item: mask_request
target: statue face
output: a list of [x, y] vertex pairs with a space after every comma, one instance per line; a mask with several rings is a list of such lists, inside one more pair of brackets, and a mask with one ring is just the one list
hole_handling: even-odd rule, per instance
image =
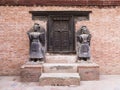
[[39, 24], [34, 24], [34, 31], [36, 31], [40, 29], [40, 28]]
[[83, 34], [87, 34], [88, 32], [86, 27], [84, 25], [82, 28], [82, 32]]

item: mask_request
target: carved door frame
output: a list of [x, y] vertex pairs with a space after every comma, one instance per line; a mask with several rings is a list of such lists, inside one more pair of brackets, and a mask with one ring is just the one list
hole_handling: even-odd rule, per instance
[[[75, 53], [75, 34], [74, 21], [74, 17], [71, 15], [50, 15], [49, 17], [48, 15], [47, 29], [47, 52], [50, 53], [65, 53], [63, 54], [68, 53]], [[65, 17], [69, 18], [69, 24], [68, 22], [70, 30], [69, 32], [72, 32], [68, 34], [70, 34], [70, 35], [69, 39], [73, 39], [70, 41], [70, 50], [68, 51], [55, 51], [54, 52], [52, 43], [49, 33], [50, 35], [51, 27], [53, 22], [53, 18], [55, 18], [56, 17], [61, 17], [61, 21], [63, 16], [64, 17]], [[65, 18], [62, 19], [64, 20]]]

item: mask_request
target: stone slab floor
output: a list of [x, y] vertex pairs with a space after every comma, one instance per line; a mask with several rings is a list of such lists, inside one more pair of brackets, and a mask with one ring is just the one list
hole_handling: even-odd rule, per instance
[[120, 75], [102, 75], [101, 74], [100, 79], [99, 81], [81, 81], [81, 85], [79, 86], [46, 86], [42, 87], [38, 85], [40, 84], [33, 82], [29, 82], [31, 83], [26, 82], [22, 83], [24, 82], [20, 82], [20, 77], [18, 76], [0, 76], [0, 90], [120, 90]]

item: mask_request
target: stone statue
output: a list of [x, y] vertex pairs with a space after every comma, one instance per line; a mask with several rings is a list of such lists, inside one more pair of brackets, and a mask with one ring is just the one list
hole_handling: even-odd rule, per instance
[[40, 30], [40, 28], [39, 24], [35, 23], [33, 27], [29, 32], [28, 30], [28, 34], [27, 32], [29, 38], [30, 44], [30, 61], [36, 61], [34, 62], [38, 61], [42, 61], [43, 60], [45, 55], [44, 50], [45, 52], [44, 48], [45, 44], [45, 32]]
[[82, 26], [78, 32], [77, 33], [77, 45], [78, 43], [77, 48], [77, 55], [79, 60], [83, 60], [86, 61], [90, 59], [90, 45], [91, 35], [89, 31], [86, 26]]

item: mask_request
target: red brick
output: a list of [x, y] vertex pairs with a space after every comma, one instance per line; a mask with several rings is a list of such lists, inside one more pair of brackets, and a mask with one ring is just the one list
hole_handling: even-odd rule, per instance
[[103, 5], [103, 1], [99, 0], [95, 1], [97, 0], [89, 0], [88, 3], [89, 6], [102, 6]]
[[77, 6], [75, 5], [80, 6], [119, 6], [120, 5], [120, 1], [118, 0], [1, 0], [0, 3], [0, 5], [17, 5], [24, 6], [22, 5], [28, 6], [39, 5], [43, 5], [41, 6], [46, 5], [53, 5], [51, 6], [55, 5], [64, 6], [62, 5], [67, 6]]
[[17, 0], [1, 0], [0, 3], [0, 5], [17, 5], [17, 3], [18, 5]]

